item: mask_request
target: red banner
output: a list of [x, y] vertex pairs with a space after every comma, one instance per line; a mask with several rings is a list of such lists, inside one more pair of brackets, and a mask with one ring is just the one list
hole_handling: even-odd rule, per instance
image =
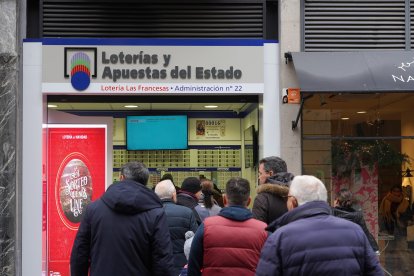
[[101, 196], [105, 189], [106, 167], [106, 126], [89, 126], [62, 125], [58, 126], [49, 126], [47, 130], [47, 175], [46, 201], [46, 230], [47, 266], [48, 276], [70, 275], [69, 268], [70, 255], [73, 242], [87, 205]]

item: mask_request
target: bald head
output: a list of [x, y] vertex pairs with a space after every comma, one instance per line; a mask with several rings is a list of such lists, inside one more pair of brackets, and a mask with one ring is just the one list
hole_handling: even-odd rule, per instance
[[168, 179], [167, 179], [158, 183], [155, 187], [155, 192], [161, 200], [162, 199], [172, 199], [175, 201], [176, 194], [176, 190], [174, 185], [172, 181]]

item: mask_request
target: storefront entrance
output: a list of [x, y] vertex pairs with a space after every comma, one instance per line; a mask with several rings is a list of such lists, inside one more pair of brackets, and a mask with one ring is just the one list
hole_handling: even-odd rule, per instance
[[[414, 95], [409, 93], [314, 93], [309, 95], [304, 105], [303, 114], [302, 150], [303, 156], [303, 173], [315, 175], [322, 179], [331, 193], [331, 203], [340, 189], [345, 188], [349, 189], [354, 193], [355, 201], [355, 208], [362, 210], [369, 229], [378, 238], [381, 249], [381, 262], [384, 268], [388, 271], [407, 273], [413, 269], [412, 265], [414, 236], [411, 230], [414, 226], [413, 213], [413, 197], [412, 190], [414, 182], [411, 172], [413, 168], [414, 148], [414, 122], [411, 112], [414, 101]], [[401, 207], [400, 213], [392, 228], [386, 226], [384, 222], [382, 201], [395, 186], [401, 187], [406, 206]], [[402, 267], [408, 271], [399, 271]]]

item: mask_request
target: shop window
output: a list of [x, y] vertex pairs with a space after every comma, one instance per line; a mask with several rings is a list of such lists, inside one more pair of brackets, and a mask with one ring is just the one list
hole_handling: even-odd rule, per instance
[[[382, 266], [391, 274], [410, 271], [414, 268], [411, 261], [414, 255], [414, 250], [411, 226], [414, 222], [413, 211], [413, 199], [411, 191], [411, 183], [402, 185], [405, 169], [414, 168], [414, 120], [411, 114], [411, 108], [414, 103], [414, 95], [401, 93], [365, 94], [325, 94], [314, 94], [305, 101], [302, 122], [302, 146], [303, 174], [315, 175], [324, 182], [330, 195], [330, 203], [333, 204], [335, 194], [342, 188], [350, 189], [354, 195], [354, 208], [362, 211], [369, 230], [378, 240], [382, 253], [380, 257]], [[384, 206], [380, 203], [395, 186], [402, 188], [402, 195], [408, 204], [400, 209], [404, 209], [394, 223], [392, 231], [385, 226], [382, 214]], [[395, 262], [401, 262], [400, 266]]]

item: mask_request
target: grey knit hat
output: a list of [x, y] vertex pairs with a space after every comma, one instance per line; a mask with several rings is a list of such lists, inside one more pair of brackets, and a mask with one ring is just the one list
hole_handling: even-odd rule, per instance
[[193, 231], [187, 231], [185, 234], [186, 242], [185, 240], [184, 247], [184, 253], [187, 260], [188, 262], [191, 246], [191, 244], [193, 240], [194, 235], [195, 235]]

